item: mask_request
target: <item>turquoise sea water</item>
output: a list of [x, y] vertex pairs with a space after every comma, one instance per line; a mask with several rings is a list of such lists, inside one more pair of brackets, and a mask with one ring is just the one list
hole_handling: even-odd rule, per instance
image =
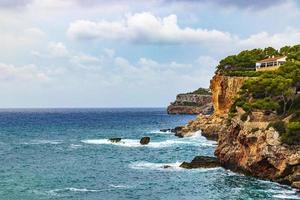
[[[191, 170], [179, 169], [179, 164], [183, 161], [191, 161], [195, 155], [206, 155], [213, 156], [215, 142], [208, 141], [199, 134], [189, 138], [178, 138], [169, 133], [163, 133], [158, 130], [165, 128], [170, 128], [184, 124], [196, 116], [171, 116], [166, 114], [165, 109], [148, 109], [46, 109], [16, 110], [0, 110], [0, 199], [24, 200], [47, 199], [83, 199], [94, 200], [103, 199], [107, 200], [122, 199], [229, 199], [300, 199], [300, 195], [290, 187], [241, 175], [220, 168]], [[139, 139], [143, 136], [151, 136], [151, 143], [147, 146], [139, 146]], [[123, 137], [123, 143], [112, 144], [106, 140], [111, 137]], [[173, 166], [167, 169], [161, 167], [166, 164]]]

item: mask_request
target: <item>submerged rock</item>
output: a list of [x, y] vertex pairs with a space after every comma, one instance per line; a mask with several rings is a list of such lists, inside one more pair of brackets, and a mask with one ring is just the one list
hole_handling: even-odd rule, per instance
[[188, 169], [201, 168], [210, 168], [219, 167], [220, 165], [220, 164], [217, 158], [213, 157], [203, 156], [196, 156], [190, 163], [188, 162], [184, 162], [179, 166], [182, 168]]
[[163, 168], [165, 169], [172, 168], [172, 166], [168, 165], [164, 165]]
[[121, 141], [121, 138], [109, 138], [109, 141], [113, 143], [117, 143]]
[[145, 145], [149, 144], [150, 140], [150, 137], [143, 137], [142, 139], [141, 137], [140, 144]]
[[160, 129], [160, 132], [172, 132], [172, 129]]

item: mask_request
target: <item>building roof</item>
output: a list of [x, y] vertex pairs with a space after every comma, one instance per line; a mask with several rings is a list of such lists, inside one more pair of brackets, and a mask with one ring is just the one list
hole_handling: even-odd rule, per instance
[[267, 58], [256, 62], [259, 63], [268, 62], [272, 62], [273, 60], [273, 62], [278, 60], [279, 59], [286, 57], [284, 56], [276, 56], [278, 57], [273, 57]]

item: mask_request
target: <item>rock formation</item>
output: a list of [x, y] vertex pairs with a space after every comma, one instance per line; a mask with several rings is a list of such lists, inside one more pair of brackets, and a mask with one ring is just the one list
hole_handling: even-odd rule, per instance
[[214, 110], [214, 114], [216, 115], [220, 115], [227, 114], [234, 101], [234, 99], [237, 95], [245, 80], [249, 78], [245, 77], [236, 77], [224, 76], [216, 74], [212, 79], [210, 84], [210, 88], [212, 92], [212, 99]]
[[246, 122], [241, 121], [238, 116], [233, 118], [231, 123], [226, 130], [219, 132], [219, 137], [218, 146], [215, 153], [223, 167], [236, 171], [239, 171], [261, 178], [267, 179], [300, 188], [300, 146], [295, 146], [285, 145], [281, 143], [278, 132], [277, 132], [272, 128], [268, 128], [269, 120], [263, 121], [259, 118], [251, 117], [250, 116]]
[[180, 166], [180, 167], [188, 169], [201, 168], [210, 168], [219, 167], [220, 165], [220, 164], [217, 158], [205, 156], [196, 156], [190, 163], [188, 162], [183, 162]]
[[171, 104], [167, 109], [168, 114], [201, 114], [199, 113], [207, 114], [211, 114], [213, 110], [211, 100], [212, 100], [211, 95], [206, 95], [198, 94], [189, 93], [185, 94], [178, 94], [176, 98], [176, 101], [172, 103]]
[[180, 133], [182, 136], [191, 135], [194, 131], [202, 130], [203, 135], [213, 139], [218, 139], [218, 145], [215, 153], [221, 165], [234, 171], [238, 171], [261, 178], [270, 180], [300, 188], [300, 147], [293, 145], [286, 145], [281, 143], [279, 135], [273, 128], [268, 126], [270, 122], [274, 121], [279, 117], [275, 114], [265, 113], [261, 111], [254, 111], [248, 116], [246, 120], [241, 120], [241, 116], [245, 113], [241, 108], [237, 108], [237, 114], [232, 118], [228, 118], [228, 112], [243, 83], [248, 78], [242, 77], [231, 77], [219, 75], [215, 75], [211, 81], [212, 100], [214, 108], [214, 114], [210, 116], [199, 115], [195, 120], [191, 121], [185, 126], [181, 128]]
[[150, 137], [142, 137], [140, 141], [141, 146], [142, 145], [146, 145], [149, 144], [150, 140]]

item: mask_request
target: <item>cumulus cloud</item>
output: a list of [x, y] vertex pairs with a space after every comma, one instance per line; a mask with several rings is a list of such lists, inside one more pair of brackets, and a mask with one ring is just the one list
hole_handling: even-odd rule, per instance
[[196, 29], [188, 27], [181, 28], [178, 24], [176, 15], [170, 15], [163, 18], [157, 17], [149, 13], [137, 13], [129, 16], [123, 21], [119, 21], [111, 22], [103, 20], [99, 22], [84, 20], [79, 20], [71, 23], [67, 32], [67, 35], [71, 38], [81, 40], [91, 40], [95, 39], [102, 40], [122, 40], [140, 43], [150, 43], [169, 44], [210, 42], [214, 43], [219, 42], [229, 42], [231, 38], [230, 34], [223, 31], [202, 29], [200, 28]]
[[300, 42], [300, 30], [296, 29], [288, 28], [288, 29], [284, 31], [279, 33], [271, 34], [267, 32], [262, 32], [255, 34], [249, 36], [248, 38], [242, 39], [238, 42], [238, 46], [246, 48], [250, 48], [265, 47], [271, 46], [277, 48], [279, 48], [286, 45], [292, 45], [299, 44]]

